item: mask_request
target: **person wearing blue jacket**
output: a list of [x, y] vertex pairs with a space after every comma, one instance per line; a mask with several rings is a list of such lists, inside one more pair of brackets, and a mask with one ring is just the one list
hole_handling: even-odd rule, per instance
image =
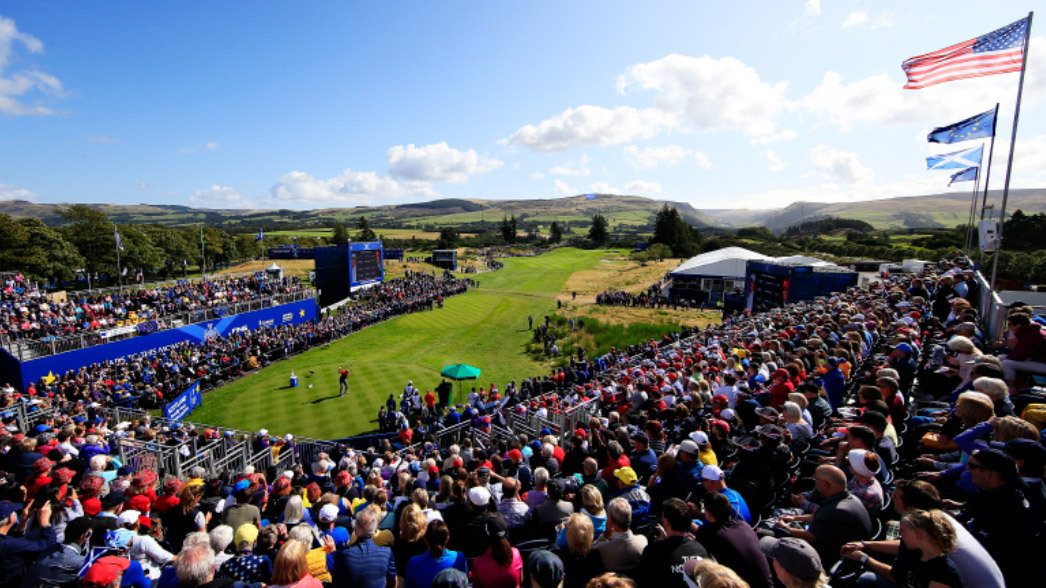
[[838, 358], [831, 356], [826, 359], [827, 371], [824, 376], [822, 381], [822, 385], [834, 412], [841, 406], [843, 400], [842, 396], [845, 385], [845, 378], [838, 364]]
[[13, 536], [12, 532], [20, 521], [23, 505], [0, 500], [0, 588], [13, 588], [18, 586], [28, 567], [49, 547], [57, 543], [56, 532], [50, 524], [51, 512], [50, 501], [46, 502], [35, 514], [38, 526], [22, 536]]

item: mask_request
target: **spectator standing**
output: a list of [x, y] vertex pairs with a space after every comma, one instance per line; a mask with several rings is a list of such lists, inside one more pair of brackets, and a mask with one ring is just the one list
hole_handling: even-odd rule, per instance
[[691, 522], [689, 507], [681, 499], [671, 498], [663, 503], [661, 523], [657, 529], [657, 539], [646, 547], [641, 558], [639, 570], [640, 586], [644, 588], [683, 588], [687, 586], [683, 565], [686, 560], [696, 557], [706, 558], [710, 556], [704, 546], [686, 535], [690, 530]]
[[475, 588], [519, 588], [522, 580], [523, 563], [519, 550], [511, 546], [508, 539], [508, 529], [498, 518], [488, 518], [486, 533], [489, 546], [488, 551], [473, 561], [472, 570], [472, 578]]
[[435, 520], [429, 523], [425, 535], [425, 541], [428, 548], [426, 552], [411, 559], [408, 565], [405, 581], [406, 588], [429, 588], [433, 583], [433, 579], [443, 570], [449, 568], [455, 568], [467, 575], [468, 569], [464, 553], [446, 549], [450, 536], [449, 529], [442, 520]]
[[334, 563], [332, 574], [334, 588], [384, 588], [387, 583], [394, 583], [396, 576], [395, 563], [392, 550], [387, 547], [381, 547], [375, 544], [373, 538], [377, 531], [378, 521], [375, 512], [367, 507], [359, 510], [355, 517], [354, 527], [356, 540], [352, 545], [337, 545], [333, 555]]

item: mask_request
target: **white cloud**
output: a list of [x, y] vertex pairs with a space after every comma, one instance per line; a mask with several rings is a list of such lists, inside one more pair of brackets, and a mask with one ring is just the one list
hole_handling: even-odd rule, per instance
[[[0, 184], [0, 201], [7, 200], [22, 200], [35, 201], [37, 197], [35, 193], [27, 189], [17, 186], [4, 184]], [[0, 54], [0, 59], [2, 59], [2, 54]]]
[[632, 65], [618, 81], [619, 91], [624, 92], [633, 87], [655, 91], [655, 105], [665, 113], [677, 116], [705, 130], [730, 129], [739, 130], [750, 136], [761, 136], [773, 134], [776, 119], [786, 105], [785, 96], [787, 83], [770, 84], [762, 80], [756, 70], [733, 57], [713, 58], [709, 56], [695, 57], [673, 54], [654, 61]]
[[849, 184], [867, 182], [874, 178], [874, 171], [860, 163], [855, 153], [836, 150], [824, 145], [817, 145], [810, 153], [813, 166], [812, 175], [834, 182]]
[[10, 72], [5, 72], [17, 44], [31, 53], [39, 53], [43, 51], [43, 43], [31, 35], [19, 31], [13, 20], [0, 16], [0, 113], [13, 116], [32, 115], [44, 116], [54, 114], [54, 110], [38, 104], [32, 105], [26, 103], [23, 97], [35, 91], [45, 96], [59, 97], [63, 95], [62, 84], [56, 77], [35, 69], [22, 69]]
[[708, 169], [712, 167], [712, 164], [708, 156], [703, 152], [699, 151], [695, 151], [693, 154], [699, 168], [704, 169]]
[[88, 142], [98, 144], [115, 144], [120, 142], [118, 139], [104, 135], [97, 135], [88, 138]]
[[566, 182], [561, 179], [555, 179], [553, 183], [553, 188], [556, 193], [563, 195], [575, 195], [579, 193], [578, 191], [569, 186]]
[[249, 205], [242, 193], [232, 187], [222, 186], [216, 184], [207, 188], [201, 189], [197, 189], [194, 194], [190, 199], [191, 203], [198, 206], [205, 206], [209, 208], [221, 208], [225, 207], [236, 208], [243, 208]]
[[869, 20], [867, 12], [863, 11], [855, 11], [850, 13], [843, 25], [844, 28], [851, 28], [867, 24]]
[[666, 146], [648, 147], [641, 150], [636, 145], [629, 145], [624, 148], [624, 158], [627, 163], [640, 170], [651, 169], [663, 164], [670, 167], [687, 157], [689, 151], [678, 145], [671, 144]]
[[534, 180], [542, 180], [545, 176], [545, 174], [541, 172], [533, 172], [530, 174], [530, 178]]
[[386, 155], [389, 166], [389, 176], [404, 180], [419, 182], [435, 182], [439, 181], [460, 184], [466, 183], [470, 175], [490, 172], [502, 166], [503, 162], [496, 159], [481, 156], [474, 150], [461, 151], [450, 147], [445, 141], [420, 147], [410, 144], [405, 146], [399, 145], [389, 148]]
[[753, 138], [751, 142], [756, 145], [764, 145], [780, 141], [787, 141], [793, 139], [797, 136], [797, 132], [786, 129], [774, 134]]
[[178, 152], [185, 155], [192, 154], [199, 152], [210, 151], [216, 151], [219, 147], [219, 143], [211, 141], [213, 142], [208, 142], [198, 147], [187, 147], [179, 148]]
[[318, 179], [304, 172], [294, 171], [284, 175], [270, 190], [273, 204], [286, 207], [316, 207], [350, 205], [367, 205], [377, 199], [398, 198], [405, 196], [433, 197], [440, 195], [433, 190], [431, 183], [422, 181], [409, 181], [401, 183], [393, 179], [380, 176], [374, 172], [359, 172], [347, 168], [339, 175], [329, 179]]
[[767, 161], [769, 170], [775, 172], [781, 171], [787, 167], [789, 163], [782, 160], [776, 152], [772, 149], [767, 149], [761, 152], [761, 154]]
[[[1002, 96], [1014, 96], [1018, 78], [1016, 74], [998, 75], [958, 81], [917, 90], [904, 90], [901, 77], [881, 74], [846, 83], [840, 74], [829, 70], [815, 89], [794, 104], [799, 112], [827, 121], [846, 130], [858, 125], [893, 125], [919, 123], [943, 124], [953, 119], [958, 120], [986, 110]], [[1046, 93], [1046, 37], [1032, 37], [1025, 84], [1024, 101], [1025, 106], [1035, 102]], [[1013, 106], [1005, 100], [1000, 117], [1013, 116], [1004, 112]]]
[[804, 4], [804, 10], [805, 14], [812, 16], [821, 14], [821, 0], [807, 0]]
[[139, 182], [138, 187], [141, 190], [150, 190], [153, 188], [152, 187], [148, 182], [143, 181]]
[[660, 194], [662, 191], [662, 187], [660, 183], [651, 181], [637, 180], [625, 185], [624, 189], [626, 193], [641, 194]]
[[865, 11], [852, 11], [842, 25], [845, 28], [862, 28], [873, 29], [893, 27], [895, 24], [891, 18], [884, 16], [871, 16]]
[[534, 125], [524, 125], [500, 143], [511, 146], [523, 146], [533, 151], [544, 152], [559, 152], [586, 145], [613, 145], [623, 143], [640, 137], [647, 138], [675, 125], [675, 117], [658, 109], [639, 110], [624, 106], [611, 109], [590, 105], [583, 105], [576, 108], [568, 108], [560, 114]]
[[616, 194], [622, 192], [604, 181], [597, 181], [589, 186], [587, 193], [610, 194]]

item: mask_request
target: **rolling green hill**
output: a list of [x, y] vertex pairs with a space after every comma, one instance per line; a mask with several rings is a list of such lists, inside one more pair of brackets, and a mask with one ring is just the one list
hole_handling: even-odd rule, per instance
[[[577, 223], [572, 232], [581, 232], [595, 213], [603, 214], [615, 230], [631, 228], [649, 232], [657, 211], [666, 203], [676, 207], [689, 223], [700, 228], [709, 227], [733, 228], [747, 226], [765, 226], [777, 232], [800, 222], [829, 216], [862, 220], [878, 228], [928, 228], [953, 227], [966, 221], [970, 202], [968, 193], [951, 193], [843, 203], [797, 202], [781, 209], [720, 209], [700, 210], [687, 203], [658, 200], [635, 196], [597, 194], [592, 198], [582, 195], [549, 199], [492, 200], [451, 198], [406, 204], [349, 208], [328, 208], [308, 210], [251, 210], [205, 209], [174, 205], [138, 204], [134, 205], [92, 204], [87, 205], [104, 212], [116, 223], [156, 223], [174, 226], [205, 224], [246, 232], [263, 226], [272, 230], [280, 228], [329, 227], [336, 221], [348, 222], [365, 215], [373, 227], [422, 229], [449, 226], [458, 228], [475, 223], [487, 222], [486, 230], [507, 215], [539, 224], [544, 231], [552, 221]], [[50, 225], [61, 225], [59, 212], [66, 204], [12, 200], [0, 202], [0, 212], [16, 218], [35, 217]], [[1046, 189], [1011, 190], [1008, 211], [1022, 210], [1028, 213], [1046, 212]], [[1001, 191], [991, 191], [989, 201], [997, 205], [1001, 202]]]

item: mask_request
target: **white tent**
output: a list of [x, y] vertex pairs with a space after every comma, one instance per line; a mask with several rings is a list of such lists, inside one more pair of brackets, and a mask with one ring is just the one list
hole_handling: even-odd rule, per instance
[[696, 256], [684, 262], [669, 274], [675, 278], [722, 278], [744, 280], [746, 273], [746, 264], [748, 260], [770, 261], [775, 258], [739, 247], [728, 247]]

